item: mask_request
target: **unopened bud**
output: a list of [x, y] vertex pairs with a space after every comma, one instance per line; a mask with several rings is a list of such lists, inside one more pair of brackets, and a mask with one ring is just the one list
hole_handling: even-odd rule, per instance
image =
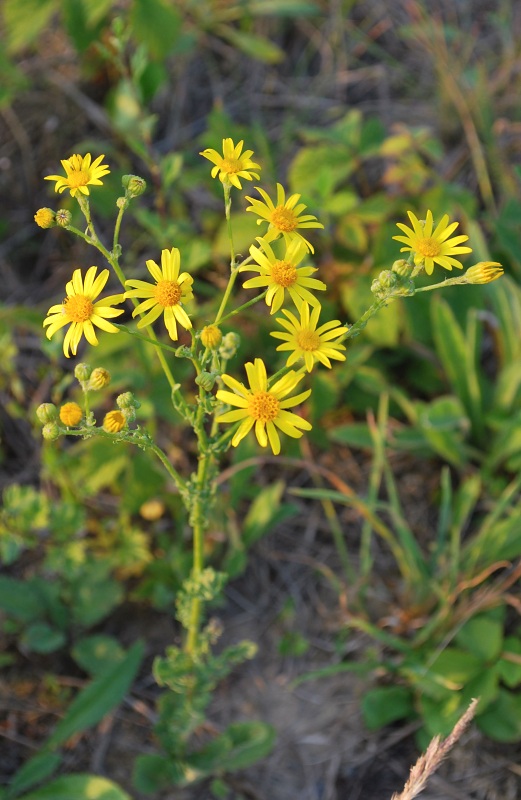
[[49, 441], [53, 441], [57, 439], [61, 434], [59, 426], [54, 422], [50, 422], [45, 424], [42, 430], [42, 434], [43, 438]]
[[145, 192], [147, 185], [145, 180], [139, 176], [129, 174], [123, 176], [122, 181], [123, 189], [125, 187], [128, 197], [133, 198], [137, 197]]
[[504, 274], [504, 270], [499, 262], [484, 261], [476, 264], [467, 270], [464, 276], [466, 283], [477, 284], [483, 284], [491, 282], [499, 278]]
[[129, 206], [128, 200], [126, 197], [121, 197], [117, 198], [116, 203], [117, 208], [121, 209], [125, 209]]
[[104, 368], [98, 367], [93, 370], [90, 376], [88, 387], [88, 389], [95, 390], [100, 390], [110, 384], [111, 377], [110, 373]]
[[70, 224], [72, 217], [71, 211], [64, 209], [58, 209], [55, 216], [56, 224], [62, 227], [66, 227]]
[[36, 410], [36, 415], [39, 421], [44, 424], [56, 421], [58, 417], [58, 411], [55, 405], [51, 403], [44, 403], [39, 406]]
[[90, 365], [85, 363], [80, 363], [75, 366], [74, 373], [77, 380], [82, 383], [88, 381], [92, 373], [92, 369]]
[[116, 403], [119, 409], [123, 410], [126, 409], [136, 409], [140, 407], [140, 403], [135, 399], [134, 395], [130, 392], [126, 392], [119, 395], [116, 399]]
[[182, 358], [187, 358], [191, 357], [192, 353], [190, 348], [184, 345], [180, 345], [182, 346], [177, 347], [174, 353], [175, 357]]
[[80, 406], [74, 402], [69, 402], [60, 407], [59, 416], [62, 423], [68, 427], [73, 427], [79, 424], [83, 416], [83, 412]]
[[106, 414], [103, 421], [103, 429], [109, 433], [119, 433], [126, 425], [126, 420], [122, 411], [114, 410]]
[[201, 341], [204, 346], [210, 349], [214, 349], [219, 346], [222, 340], [222, 333], [220, 329], [215, 325], [208, 325], [203, 328], [200, 335]]
[[34, 216], [34, 220], [38, 226], [44, 229], [53, 228], [56, 224], [56, 217], [55, 213], [52, 209], [44, 207], [39, 209]]
[[235, 355], [240, 344], [240, 336], [236, 333], [232, 331], [227, 333], [223, 338], [221, 345], [219, 349], [219, 354], [223, 359], [228, 360], [232, 358]]
[[408, 277], [412, 273], [413, 269], [413, 265], [409, 264], [407, 260], [403, 259], [399, 259], [394, 262], [392, 266], [392, 271], [401, 277]]
[[216, 374], [210, 372], [202, 371], [195, 379], [195, 383], [203, 388], [205, 391], [210, 392], [214, 386], [216, 378]]

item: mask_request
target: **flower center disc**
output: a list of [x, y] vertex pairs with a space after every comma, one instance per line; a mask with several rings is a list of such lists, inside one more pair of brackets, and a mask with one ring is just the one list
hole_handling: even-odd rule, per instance
[[441, 249], [440, 245], [435, 239], [431, 238], [425, 238], [417, 241], [415, 251], [425, 257], [434, 257], [440, 255]]
[[271, 270], [273, 281], [283, 287], [286, 288], [292, 285], [297, 280], [297, 271], [295, 267], [291, 262], [283, 261], [275, 261], [272, 265]]
[[77, 171], [73, 170], [69, 175], [67, 181], [70, 188], [78, 188], [82, 186], [86, 186], [89, 181], [89, 177], [88, 173], [82, 170]]
[[250, 398], [248, 411], [251, 417], [258, 421], [267, 422], [271, 421], [277, 417], [280, 407], [277, 398], [266, 392], [258, 392]]
[[225, 172], [229, 174], [235, 174], [241, 171], [241, 161], [237, 159], [223, 159], [221, 165], [221, 171]]
[[296, 337], [297, 344], [302, 350], [306, 351], [313, 352], [319, 349], [320, 345], [320, 338], [318, 334], [314, 331], [303, 330], [299, 332]]
[[271, 221], [273, 225], [283, 232], [293, 232], [298, 226], [298, 221], [293, 211], [282, 206], [277, 206], [271, 214]]
[[93, 313], [94, 307], [92, 301], [84, 295], [75, 295], [65, 299], [63, 305], [65, 312], [71, 321], [78, 323], [84, 322], [90, 319]]
[[181, 288], [176, 281], [162, 280], [157, 283], [154, 292], [155, 299], [157, 300], [158, 304], [164, 307], [170, 307], [179, 303], [182, 293]]

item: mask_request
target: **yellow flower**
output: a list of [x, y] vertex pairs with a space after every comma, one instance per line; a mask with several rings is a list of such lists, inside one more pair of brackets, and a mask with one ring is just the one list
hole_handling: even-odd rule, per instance
[[242, 152], [243, 144], [242, 140], [235, 146], [231, 138], [225, 138], [223, 141], [223, 153], [222, 157], [215, 149], [207, 148], [199, 154], [211, 161], [215, 165], [210, 172], [213, 179], [219, 174], [220, 182], [231, 184], [240, 190], [242, 187], [239, 178], [243, 178], [248, 180], [259, 179], [259, 174], [250, 171], [253, 169], [260, 169], [260, 165], [255, 163], [250, 159], [254, 151], [248, 150]]
[[56, 218], [55, 212], [52, 209], [44, 207], [39, 209], [34, 216], [34, 220], [38, 226], [44, 229], [47, 229], [55, 226], [56, 224], [55, 218]]
[[257, 224], [262, 224], [263, 220], [268, 221], [269, 226], [264, 238], [269, 243], [283, 234], [287, 245], [295, 236], [303, 241], [310, 252], [314, 252], [312, 245], [298, 232], [297, 228], [324, 228], [322, 224], [318, 222], [316, 217], [310, 214], [302, 215], [302, 212], [306, 209], [306, 205], [302, 203], [298, 204], [301, 194], [293, 194], [286, 200], [284, 188], [281, 184], [277, 183], [277, 194], [276, 205], [262, 188], [255, 187], [264, 199], [264, 202], [247, 196], [246, 198], [251, 204], [246, 210], [255, 213], [262, 218], [257, 220]]
[[292, 370], [277, 381], [273, 386], [269, 388], [265, 364], [258, 358], [253, 362], [247, 362], [245, 367], [249, 382], [250, 390], [231, 376], [225, 374], [221, 376], [224, 383], [234, 391], [219, 390], [216, 396], [219, 401], [239, 408], [224, 413], [216, 417], [216, 422], [232, 423], [242, 421], [231, 442], [235, 447], [255, 425], [255, 434], [260, 445], [265, 448], [269, 442], [275, 456], [280, 452], [280, 440], [277, 428], [291, 437], [300, 438], [303, 434], [303, 430], [311, 430], [311, 424], [296, 414], [285, 410], [302, 402], [310, 396], [310, 389], [292, 397], [286, 397], [292, 392], [303, 377]]
[[284, 343], [277, 347], [277, 351], [292, 351], [286, 362], [286, 366], [293, 366], [299, 359], [303, 359], [307, 371], [311, 372], [314, 364], [318, 361], [330, 368], [331, 364], [330, 359], [345, 360], [345, 355], [339, 351], [347, 349], [343, 344], [332, 341], [347, 332], [347, 327], [336, 327], [342, 324], [337, 320], [329, 321], [317, 328], [320, 312], [320, 307], [314, 307], [310, 314], [310, 307], [305, 301], [300, 308], [300, 321], [296, 318], [294, 314], [282, 308], [282, 312], [288, 319], [280, 318], [276, 320], [288, 332], [271, 332], [273, 337], [283, 340]]
[[432, 274], [435, 263], [450, 271], [455, 267], [462, 270], [463, 265], [456, 259], [450, 256], [472, 252], [471, 248], [458, 246], [469, 239], [467, 235], [459, 235], [452, 238], [448, 238], [455, 230], [459, 223], [455, 222], [448, 224], [449, 216], [445, 214], [433, 232], [433, 213], [428, 209], [425, 222], [421, 221], [410, 211], [407, 212], [413, 227], [411, 228], [401, 223], [396, 224], [407, 236], [395, 236], [391, 238], [408, 245], [401, 248], [400, 252], [410, 251], [414, 253], [414, 264], [419, 265], [424, 264], [427, 275]]
[[111, 376], [109, 372], [105, 369], [100, 367], [96, 367], [92, 372], [88, 380], [88, 389], [98, 391], [110, 384]]
[[113, 433], [117, 433], [121, 431], [126, 425], [126, 421], [125, 417], [121, 411], [117, 410], [114, 410], [107, 413], [104, 418], [103, 423], [103, 428], [106, 432]]
[[81, 407], [76, 402], [69, 402], [60, 407], [59, 416], [62, 423], [68, 427], [73, 427], [79, 424], [82, 418], [83, 414]]
[[193, 298], [192, 288], [193, 278], [186, 272], [180, 273], [180, 252], [176, 247], [170, 250], [164, 249], [161, 253], [161, 268], [152, 260], [146, 260], [146, 266], [156, 283], [152, 284], [141, 280], [129, 280], [125, 282], [127, 286], [133, 287], [131, 291], [125, 291], [125, 299], [130, 297], [145, 298], [133, 311], [133, 316], [148, 312], [137, 324], [138, 329], [152, 324], [163, 312], [165, 325], [170, 337], [174, 341], [178, 339], [177, 322], [188, 330], [193, 326], [181, 303]]
[[323, 282], [310, 276], [317, 271], [314, 267], [296, 267], [307, 253], [307, 246], [298, 239], [294, 239], [286, 248], [285, 254], [282, 259], [278, 259], [267, 241], [259, 236], [258, 240], [262, 249], [253, 245], [250, 248], [250, 254], [259, 266], [246, 265], [238, 271], [259, 271], [259, 276], [247, 280], [244, 284], [245, 288], [268, 288], [266, 299], [267, 306], [271, 306], [271, 315], [279, 310], [284, 302], [286, 288], [296, 306], [299, 310], [305, 300], [312, 306], [320, 306], [320, 302], [309, 290], [323, 290], [327, 288]]
[[61, 193], [68, 187], [73, 198], [78, 192], [85, 195], [89, 195], [88, 185], [102, 185], [100, 178], [104, 176], [110, 172], [108, 166], [101, 163], [105, 155], [99, 156], [95, 161], [91, 163], [91, 154], [89, 152], [83, 157], [77, 154], [72, 155], [69, 159], [62, 160], [61, 163], [66, 172], [66, 176], [52, 175], [44, 177], [47, 180], [56, 180], [55, 191]]
[[92, 266], [87, 271], [83, 282], [80, 268], [73, 272], [72, 280], [66, 284], [66, 297], [63, 303], [52, 306], [42, 326], [49, 326], [46, 332], [47, 338], [51, 338], [57, 331], [69, 323], [70, 327], [65, 336], [63, 346], [65, 356], [69, 358], [69, 348], [73, 355], [76, 355], [79, 342], [83, 334], [91, 345], [97, 345], [98, 341], [94, 329], [94, 325], [110, 333], [118, 333], [118, 328], [106, 320], [123, 314], [123, 309], [116, 309], [111, 306], [123, 302], [123, 294], [107, 297], [95, 303], [94, 301], [103, 289], [109, 277], [109, 270], [105, 269], [96, 277], [97, 266]]
[[465, 282], [473, 284], [483, 284], [491, 282], [501, 277], [504, 273], [502, 265], [498, 262], [483, 261], [474, 265], [467, 270], [464, 276]]

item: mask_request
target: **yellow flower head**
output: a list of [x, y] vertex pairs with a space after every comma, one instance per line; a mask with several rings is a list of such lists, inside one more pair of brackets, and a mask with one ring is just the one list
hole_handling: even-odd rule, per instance
[[314, 252], [312, 245], [298, 232], [298, 228], [324, 228], [314, 215], [301, 213], [306, 209], [306, 205], [298, 202], [301, 194], [293, 194], [286, 199], [284, 188], [281, 184], [277, 183], [277, 192], [276, 205], [261, 187], [255, 187], [264, 199], [264, 202], [247, 196], [246, 199], [252, 204], [245, 210], [255, 212], [261, 219], [257, 219], [257, 224], [261, 224], [265, 219], [270, 224], [264, 238], [269, 243], [283, 234], [287, 245], [293, 238], [298, 238], [304, 243], [310, 252]]
[[39, 209], [34, 216], [34, 220], [38, 226], [44, 229], [50, 228], [56, 226], [56, 214], [52, 209], [44, 207]]
[[450, 271], [455, 267], [462, 270], [463, 265], [456, 259], [450, 256], [472, 252], [471, 248], [458, 246], [469, 239], [467, 235], [460, 235], [449, 238], [458, 226], [458, 222], [449, 223], [449, 216], [445, 214], [433, 232], [433, 213], [428, 209], [425, 221], [420, 221], [411, 211], [407, 212], [412, 225], [412, 229], [404, 224], [397, 222], [397, 226], [407, 235], [391, 237], [407, 246], [401, 248], [400, 252], [411, 251], [414, 255], [414, 264], [419, 265], [424, 265], [427, 275], [432, 274], [435, 263]]
[[483, 284], [491, 282], [501, 277], [504, 273], [502, 265], [498, 262], [483, 261], [474, 265], [467, 270], [464, 276], [465, 282], [473, 284]]
[[228, 423], [241, 422], [232, 440], [232, 445], [237, 446], [255, 424], [255, 435], [260, 445], [265, 448], [269, 442], [275, 456], [280, 452], [280, 440], [277, 428], [292, 438], [300, 438], [305, 430], [311, 430], [311, 424], [296, 414], [285, 410], [301, 403], [310, 396], [310, 389], [292, 397], [286, 397], [292, 392], [303, 377], [292, 370], [269, 387], [266, 369], [263, 360], [258, 358], [253, 362], [247, 362], [245, 367], [249, 382], [250, 390], [227, 373], [221, 376], [224, 383], [234, 391], [219, 390], [216, 396], [221, 402], [239, 407], [216, 417], [216, 422]]
[[68, 402], [61, 406], [59, 413], [59, 416], [62, 423], [68, 427], [73, 427], [79, 424], [82, 418], [83, 414], [81, 407], [76, 402]]
[[303, 358], [307, 371], [311, 372], [314, 364], [318, 361], [330, 368], [331, 364], [330, 359], [345, 360], [345, 356], [341, 351], [346, 349], [344, 345], [332, 340], [337, 339], [347, 332], [347, 327], [336, 327], [341, 325], [339, 320], [329, 321], [317, 328], [321, 308], [317, 306], [310, 311], [310, 307], [305, 301], [300, 308], [300, 321], [296, 318], [294, 314], [282, 308], [282, 312], [288, 319], [280, 318], [275, 319], [287, 332], [271, 332], [273, 337], [283, 340], [283, 344], [277, 347], [277, 351], [292, 351], [286, 362], [286, 366], [291, 366]]
[[295, 238], [286, 248], [283, 259], [278, 259], [266, 239], [258, 237], [261, 248], [251, 245], [250, 254], [258, 266], [244, 265], [239, 271], [254, 271], [259, 272], [259, 276], [247, 280], [244, 284], [245, 288], [268, 288], [266, 296], [266, 304], [271, 307], [271, 315], [279, 310], [283, 304], [286, 290], [299, 310], [304, 300], [313, 306], [320, 306], [319, 300], [309, 290], [323, 290], [327, 288], [323, 282], [310, 276], [317, 271], [315, 267], [297, 267], [307, 252], [307, 246], [301, 241]]
[[182, 306], [182, 302], [193, 298], [192, 286], [193, 278], [186, 272], [180, 273], [180, 252], [176, 247], [170, 250], [164, 249], [161, 253], [161, 268], [152, 260], [147, 260], [146, 265], [155, 282], [154, 284], [139, 280], [129, 280], [125, 282], [126, 286], [132, 287], [131, 291], [126, 291], [124, 297], [146, 298], [132, 311], [134, 316], [148, 312], [137, 324], [138, 329], [152, 324], [163, 312], [165, 325], [170, 337], [174, 341], [178, 339], [177, 322], [188, 330], [192, 327], [192, 323]]
[[69, 358], [69, 348], [73, 355], [76, 355], [79, 342], [83, 334], [91, 345], [97, 345], [98, 341], [94, 329], [94, 325], [110, 333], [117, 333], [119, 329], [107, 320], [123, 313], [123, 309], [116, 309], [111, 306], [123, 302], [123, 294], [110, 296], [98, 301], [94, 302], [104, 287], [109, 277], [109, 270], [105, 269], [96, 278], [97, 266], [92, 266], [87, 270], [84, 282], [79, 268], [73, 272], [72, 280], [66, 284], [66, 297], [63, 303], [52, 306], [42, 326], [48, 326], [46, 334], [49, 339], [60, 329], [66, 325], [70, 325], [63, 342], [64, 355]]
[[97, 391], [109, 385], [111, 378], [109, 371], [100, 367], [96, 367], [92, 372], [88, 380], [88, 389]]
[[52, 175], [44, 177], [47, 180], [56, 180], [55, 191], [61, 193], [68, 188], [73, 198], [78, 192], [85, 195], [89, 195], [88, 185], [102, 185], [100, 178], [104, 176], [110, 172], [108, 166], [101, 163], [105, 155], [99, 156], [95, 161], [91, 163], [91, 154], [89, 152], [83, 157], [77, 154], [72, 155], [69, 159], [62, 160], [61, 163], [66, 172], [66, 176]]
[[106, 432], [111, 433], [117, 433], [121, 431], [126, 425], [126, 421], [125, 417], [121, 411], [117, 410], [114, 410], [107, 413], [104, 418], [103, 423], [103, 428]]
[[221, 344], [222, 338], [222, 333], [219, 327], [213, 324], [204, 327], [201, 332], [200, 338], [202, 343], [204, 347], [211, 349], [215, 349]]
[[213, 179], [219, 174], [219, 178], [222, 183], [230, 184], [241, 190], [242, 188], [239, 178], [243, 178], [248, 180], [259, 179], [259, 174], [250, 171], [253, 169], [260, 169], [260, 165], [255, 163], [250, 159], [254, 151], [248, 150], [242, 152], [243, 144], [242, 140], [235, 146], [231, 138], [225, 138], [223, 141], [223, 153], [222, 157], [215, 149], [207, 148], [199, 154], [211, 161], [215, 165], [210, 172]]

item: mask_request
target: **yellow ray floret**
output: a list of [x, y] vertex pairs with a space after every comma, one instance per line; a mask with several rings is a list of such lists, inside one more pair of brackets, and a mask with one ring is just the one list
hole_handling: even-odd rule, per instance
[[64, 355], [69, 358], [69, 350], [75, 356], [82, 334], [92, 346], [98, 343], [94, 327], [96, 326], [110, 333], [118, 333], [118, 328], [107, 320], [123, 313], [123, 309], [116, 309], [111, 307], [123, 301], [123, 294], [110, 296], [98, 301], [94, 302], [103, 289], [109, 277], [109, 269], [104, 269], [96, 278], [97, 266], [92, 266], [87, 271], [83, 281], [80, 268], [73, 272], [72, 280], [66, 284], [66, 297], [63, 303], [52, 306], [43, 324], [47, 329], [46, 334], [49, 339], [60, 329], [66, 325], [70, 325], [63, 342]]
[[341, 326], [340, 320], [333, 320], [325, 323], [317, 328], [321, 308], [318, 306], [312, 309], [305, 301], [300, 308], [300, 319], [285, 309], [281, 310], [287, 319], [279, 317], [275, 320], [285, 329], [285, 332], [271, 332], [273, 337], [283, 340], [283, 344], [277, 347], [277, 351], [291, 351], [286, 362], [286, 366], [291, 366], [302, 359], [308, 372], [312, 371], [314, 364], [318, 361], [330, 368], [331, 364], [330, 359], [345, 360], [345, 356], [341, 351], [346, 349], [344, 345], [333, 340], [337, 339], [347, 332], [347, 328]]
[[319, 301], [310, 290], [321, 291], [327, 288], [323, 281], [310, 277], [318, 270], [313, 267], [297, 267], [307, 253], [307, 247], [301, 240], [295, 239], [286, 247], [284, 256], [278, 259], [269, 243], [263, 238], [258, 237], [260, 247], [250, 246], [250, 254], [258, 266], [246, 265], [238, 271], [257, 271], [260, 275], [244, 282], [244, 288], [267, 288], [266, 301], [267, 305], [271, 307], [271, 315], [279, 310], [283, 304], [286, 290], [299, 310], [304, 300], [314, 307], [320, 305]]
[[263, 359], [258, 358], [253, 362], [247, 362], [245, 367], [250, 387], [249, 389], [230, 375], [225, 374], [221, 376], [223, 381], [232, 391], [221, 390], [217, 391], [217, 399], [226, 404], [239, 407], [215, 417], [217, 423], [241, 423], [233, 436], [232, 445], [236, 447], [255, 425], [255, 435], [260, 445], [265, 448], [269, 443], [275, 456], [280, 452], [280, 438], [277, 429], [293, 438], [300, 438], [305, 430], [311, 430], [311, 424], [296, 414], [285, 410], [299, 404], [309, 397], [311, 390], [307, 390], [292, 397], [287, 397], [295, 388], [303, 377], [292, 370], [278, 380], [270, 388]]
[[213, 179], [218, 175], [221, 182], [225, 184], [230, 184], [241, 190], [242, 186], [239, 178], [250, 180], [259, 179], [259, 174], [250, 170], [255, 169], [260, 169], [260, 165], [252, 161], [253, 150], [247, 150], [242, 153], [243, 143], [242, 139], [236, 146], [231, 138], [225, 138], [223, 141], [223, 155], [219, 154], [215, 149], [207, 148], [199, 154], [211, 161], [215, 165], [210, 172]]
[[315, 216], [301, 213], [306, 209], [306, 205], [298, 202], [301, 194], [290, 195], [287, 199], [282, 185], [277, 182], [277, 195], [276, 202], [272, 201], [266, 191], [259, 187], [255, 187], [263, 198], [264, 202], [247, 196], [246, 198], [251, 204], [246, 210], [251, 211], [259, 216], [257, 224], [267, 221], [269, 225], [268, 229], [263, 238], [270, 242], [283, 235], [288, 245], [293, 238], [300, 238], [310, 252], [314, 252], [311, 243], [300, 234], [298, 229], [320, 228], [324, 227]]
[[77, 154], [72, 155], [69, 159], [62, 160], [61, 163], [66, 173], [66, 176], [55, 175], [45, 176], [46, 180], [56, 180], [55, 191], [61, 193], [68, 188], [73, 198], [79, 192], [80, 194], [89, 195], [88, 185], [102, 185], [100, 178], [104, 176], [110, 172], [108, 166], [101, 163], [105, 155], [98, 156], [91, 164], [91, 154], [87, 153], [84, 157]]
[[472, 252], [471, 248], [460, 245], [469, 239], [465, 234], [449, 238], [458, 226], [458, 222], [449, 223], [449, 215], [444, 215], [434, 231], [433, 214], [428, 209], [425, 221], [420, 221], [411, 211], [407, 212], [413, 228], [397, 222], [398, 226], [406, 235], [391, 237], [407, 246], [401, 248], [400, 252], [410, 252], [414, 254], [414, 264], [424, 265], [427, 275], [432, 274], [435, 263], [450, 271], [455, 267], [462, 270], [463, 264], [451, 256]]
[[147, 260], [146, 265], [155, 282], [154, 284], [139, 280], [126, 280], [125, 285], [131, 287], [130, 291], [125, 292], [124, 298], [144, 298], [143, 302], [136, 307], [133, 312], [134, 317], [141, 314], [146, 314], [137, 324], [138, 329], [152, 324], [162, 313], [169, 336], [174, 341], [178, 339], [177, 322], [188, 331], [192, 326], [191, 320], [181, 304], [193, 298], [192, 286], [193, 278], [186, 272], [180, 273], [180, 252], [176, 247], [170, 250], [164, 249], [161, 253], [161, 268], [154, 260]]

